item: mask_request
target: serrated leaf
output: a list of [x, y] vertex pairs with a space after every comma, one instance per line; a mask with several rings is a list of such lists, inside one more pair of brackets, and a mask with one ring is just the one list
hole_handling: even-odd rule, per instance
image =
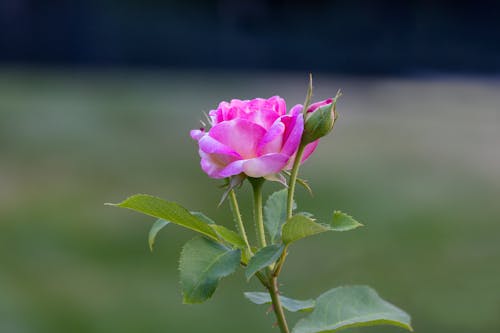
[[235, 250], [231, 250], [220, 244], [206, 238], [198, 236], [185, 244], [182, 250], [180, 260], [180, 274], [183, 296], [183, 302], [191, 304], [203, 302], [211, 297], [217, 287], [218, 283], [221, 278], [229, 275], [234, 272], [240, 263], [241, 253], [239, 249]]
[[289, 244], [300, 239], [307, 237], [330, 230], [331, 229], [327, 226], [317, 223], [312, 219], [303, 215], [298, 214], [289, 219], [282, 227], [282, 239], [285, 244]]
[[[283, 296], [279, 296], [282, 306], [287, 310], [291, 312], [303, 311], [306, 312], [310, 311], [314, 308], [315, 304], [314, 300], [310, 299], [306, 300], [297, 300], [293, 299]], [[272, 300], [269, 294], [265, 292], [244, 292], [245, 297], [255, 304], [271, 304]]]
[[262, 269], [276, 262], [281, 255], [283, 251], [284, 247], [283, 245], [274, 244], [263, 248], [256, 253], [250, 260], [247, 266], [245, 271], [245, 275], [248, 280], [257, 272]]
[[372, 289], [367, 286], [348, 286], [346, 287], [339, 287], [326, 292], [317, 298], [315, 307], [312, 313], [307, 317], [299, 321], [293, 329], [292, 333], [328, 333], [335, 332], [342, 329], [353, 327], [383, 325], [389, 325], [398, 326], [412, 331], [409, 315], [400, 309], [384, 300]]
[[183, 207], [178, 204], [173, 202], [169, 202], [154, 196], [143, 194], [136, 194], [126, 199], [122, 202], [117, 204], [106, 204], [113, 206], [130, 209], [144, 214], [163, 219], [201, 233], [213, 239], [217, 240], [217, 236], [214, 230], [204, 221], [193, 215]]
[[244, 241], [240, 235], [233, 231], [221, 225], [214, 224], [210, 224], [212, 228], [222, 240], [237, 248], [245, 248], [246, 245]]
[[359, 227], [363, 225], [355, 220], [350, 216], [339, 211], [335, 211], [331, 221], [329, 224], [324, 224], [315, 222], [310, 213], [302, 212], [294, 216], [285, 223], [282, 228], [282, 239], [285, 244], [289, 244], [300, 239], [324, 232], [329, 231], [348, 231]]
[[148, 237], [148, 242], [151, 253], [153, 250], [156, 236], [160, 230], [170, 223], [170, 222], [163, 219], [158, 219], [152, 226], [149, 232]]
[[[284, 188], [283, 190], [277, 191], [270, 195], [264, 206], [264, 221], [266, 229], [270, 237], [272, 243], [276, 243], [279, 239], [281, 235], [281, 226], [285, 223], [287, 214], [287, 202], [288, 190]], [[297, 207], [294, 201], [293, 208], [294, 209]]]
[[334, 211], [331, 223], [331, 229], [334, 231], [347, 231], [355, 229], [362, 226], [364, 225], [358, 222], [353, 218], [351, 216], [341, 212], [342, 211]]

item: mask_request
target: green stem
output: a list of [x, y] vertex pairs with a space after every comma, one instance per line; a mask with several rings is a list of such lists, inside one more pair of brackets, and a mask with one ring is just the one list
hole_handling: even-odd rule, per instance
[[229, 194], [230, 196], [230, 204], [236, 224], [238, 230], [245, 243], [246, 246], [249, 253], [249, 255], [253, 255], [248, 239], [244, 225], [241, 215], [237, 199], [234, 190], [231, 190]]
[[266, 240], [264, 227], [262, 205], [262, 186], [264, 182], [264, 178], [249, 178], [251, 185], [252, 183], [253, 192], [254, 214], [254, 218], [256, 227], [256, 231], [259, 247], [259, 248], [263, 248], [267, 245]]
[[[289, 329], [286, 320], [284, 312], [279, 296], [278, 277], [281, 272], [283, 266], [287, 255], [287, 250], [288, 246], [286, 246], [273, 271], [270, 277], [268, 289], [273, 303], [273, 309], [276, 315], [279, 328], [280, 326], [281, 333], [289, 333]], [[305, 144], [301, 143], [297, 151], [289, 180], [289, 184], [287, 200], [287, 220], [291, 218], [293, 214], [293, 204], [295, 188], [296, 183], [301, 162], [305, 147]], [[303, 114], [304, 120], [311, 100], [312, 92], [312, 75], [310, 75], [309, 87], [308, 90], [303, 108]]]
[[284, 249], [282, 254], [277, 262], [273, 272], [272, 271], [272, 276], [277, 278], [281, 272], [283, 265], [286, 259], [288, 247], [288, 245], [286, 245]]
[[272, 277], [270, 280], [269, 291], [272, 301], [274, 311], [277, 319], [277, 323], [280, 329], [281, 333], [289, 333], [289, 329], [286, 320], [285, 315], [279, 296], [279, 291], [277, 277]]
[[287, 219], [291, 218], [293, 213], [293, 203], [295, 188], [296, 183], [302, 157], [304, 151], [305, 145], [301, 144], [298, 148], [292, 169], [289, 181], [289, 184], [287, 200]]
[[[288, 190], [287, 203], [287, 220], [291, 218], [293, 214], [293, 206], [295, 187], [297, 180], [298, 173], [300, 165], [304, 151], [305, 145], [301, 143], [297, 151], [292, 170], [290, 177]], [[286, 259], [287, 253], [287, 245], [282, 254], [278, 260], [276, 265], [272, 274], [273, 277], [277, 278], [281, 272], [283, 266]]]

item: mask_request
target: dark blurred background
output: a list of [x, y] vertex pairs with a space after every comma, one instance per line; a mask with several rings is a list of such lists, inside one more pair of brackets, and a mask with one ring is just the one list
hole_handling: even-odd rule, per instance
[[[117, 202], [134, 193], [150, 193], [206, 213], [225, 226], [233, 226], [227, 205], [216, 208], [221, 194], [218, 183], [201, 172], [196, 147], [187, 132], [222, 99], [279, 96], [286, 98], [289, 107], [304, 100], [308, 72], [314, 72], [315, 100], [330, 97], [341, 87], [344, 93], [337, 107], [340, 115], [333, 134], [324, 140], [302, 170], [314, 190], [313, 198], [300, 188], [297, 195], [300, 207], [326, 220], [335, 208], [350, 213], [367, 226], [359, 231], [318, 236], [295, 244], [284, 269], [282, 290], [289, 297], [312, 298], [337, 285], [370, 284], [385, 298], [411, 313], [416, 332], [443, 333], [500, 332], [500, 79], [500, 2], [386, 1], [29, 1], [1, 0], [0, 5], [0, 333], [99, 332], [272, 332], [273, 315], [265, 316], [266, 307], [255, 306], [244, 299], [240, 291], [260, 290], [256, 282], [246, 283], [241, 272], [225, 279], [207, 305], [182, 305], [177, 266], [180, 249], [194, 234], [171, 225], [159, 235], [155, 252], [150, 254], [146, 239], [152, 218], [103, 206], [103, 202]], [[248, 185], [239, 194], [247, 224], [251, 227]], [[403, 332], [396, 327], [350, 329], [354, 332]], [[266, 195], [279, 188], [275, 183], [267, 185]], [[290, 314], [291, 324], [302, 315]]]
[[330, 1], [324, 0], [302, 1], [265, 0], [217, 1], [49, 1], [3, 0], [0, 9], [1, 34], [0, 39], [0, 61], [22, 64], [82, 66], [162, 66], [187, 68], [238, 69], [303, 70], [353, 74], [396, 74], [400, 75], [443, 72], [492, 74], [500, 72], [500, 4], [492, 0], [491, 4], [481, 1], [460, 2], [452, 1]]

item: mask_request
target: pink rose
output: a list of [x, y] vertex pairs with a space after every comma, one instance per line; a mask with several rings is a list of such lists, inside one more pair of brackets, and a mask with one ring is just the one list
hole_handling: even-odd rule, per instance
[[[283, 170], [290, 168], [300, 143], [304, 129], [303, 117], [301, 113], [302, 105], [295, 105], [287, 115], [285, 100], [277, 96], [266, 99], [258, 98], [251, 100], [243, 100], [234, 99], [230, 102], [221, 102], [216, 110], [212, 110], [209, 114], [212, 126], [207, 132], [204, 128], [190, 132], [192, 138], [198, 141], [202, 168], [211, 178], [224, 178], [243, 173], [251, 177], [271, 177]], [[318, 141], [314, 141], [306, 146], [302, 160], [305, 161], [316, 148]], [[309, 109], [318, 107], [315, 102]]]

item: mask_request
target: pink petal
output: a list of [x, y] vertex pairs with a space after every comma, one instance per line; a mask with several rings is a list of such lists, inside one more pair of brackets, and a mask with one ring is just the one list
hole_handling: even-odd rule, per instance
[[275, 122], [267, 132], [259, 143], [257, 150], [258, 155], [264, 155], [270, 153], [275, 153], [280, 152], [282, 146], [283, 138], [283, 134], [285, 130], [285, 126], [279, 118]]
[[267, 129], [269, 129], [276, 120], [278, 118], [286, 113], [286, 104], [284, 100], [278, 96], [274, 96], [268, 99], [257, 98], [250, 101], [248, 107], [251, 112], [252, 117], [248, 118], [260, 125]]
[[246, 161], [247, 160], [238, 160], [233, 162], [228, 165], [223, 169], [218, 172], [218, 176], [222, 178], [231, 177], [229, 176], [237, 175], [243, 172], [243, 167]]
[[214, 125], [218, 124], [218, 123], [223, 121], [222, 113], [219, 112], [219, 110], [211, 110], [209, 113], [209, 117], [210, 117], [212, 121], [212, 125]]
[[[301, 164], [303, 164], [310, 156], [313, 153], [317, 146], [319, 142], [319, 140], [315, 140], [317, 141], [312, 142], [305, 147], [304, 150], [302, 157]], [[285, 168], [286, 170], [290, 170], [293, 166], [295, 160], [296, 154], [294, 154], [290, 159], [287, 164]]]
[[275, 121], [275, 120], [279, 118], [279, 116], [274, 110], [266, 109], [260, 109], [262, 110], [252, 112], [252, 113], [247, 116], [247, 119], [261, 126], [266, 129], [269, 129]]
[[290, 111], [289, 113], [291, 116], [295, 116], [302, 112], [303, 106], [304, 105], [298, 104], [294, 106], [293, 106]]
[[284, 99], [278, 96], [273, 96], [267, 99], [257, 98], [248, 101], [249, 109], [254, 110], [261, 110], [272, 111], [279, 116], [286, 114], [286, 103]]
[[286, 165], [290, 157], [284, 154], [275, 153], [261, 156], [257, 158], [246, 160], [243, 166], [243, 172], [251, 177], [262, 177], [280, 172]]
[[247, 120], [241, 119], [237, 119], [220, 123], [211, 128], [209, 135], [221, 143], [229, 147], [242, 156], [242, 158], [246, 159], [255, 157], [258, 144], [262, 139], [266, 132], [266, 130], [260, 126]]
[[273, 106], [272, 107], [276, 113], [280, 116], [285, 115], [286, 113], [286, 103], [284, 99], [278, 96], [271, 96], [266, 102]]
[[202, 170], [206, 173], [212, 178], [225, 178], [218, 175], [218, 174], [225, 164], [222, 163], [212, 155], [204, 153], [200, 149], [199, 153], [201, 157], [200, 165], [201, 165]]
[[229, 147], [221, 143], [213, 138], [209, 135], [204, 135], [199, 141], [199, 149], [208, 154], [216, 154], [227, 155], [238, 158], [242, 158], [239, 154]]
[[310, 156], [315, 150], [319, 143], [319, 139], [308, 144], [304, 149], [303, 155], [302, 158], [301, 163], [304, 163]]
[[193, 139], [198, 141], [202, 137], [206, 134], [203, 128], [198, 130], [192, 130], [190, 131], [190, 135]]
[[296, 152], [300, 143], [302, 136], [304, 127], [303, 118], [300, 113], [292, 117], [289, 115], [281, 117], [282, 122], [285, 124], [285, 131], [283, 137], [283, 146], [281, 152], [290, 156]]
[[328, 99], [314, 103], [309, 106], [307, 110], [308, 113], [313, 112], [318, 108], [325, 105], [329, 104], [333, 102], [333, 99], [330, 98]]

